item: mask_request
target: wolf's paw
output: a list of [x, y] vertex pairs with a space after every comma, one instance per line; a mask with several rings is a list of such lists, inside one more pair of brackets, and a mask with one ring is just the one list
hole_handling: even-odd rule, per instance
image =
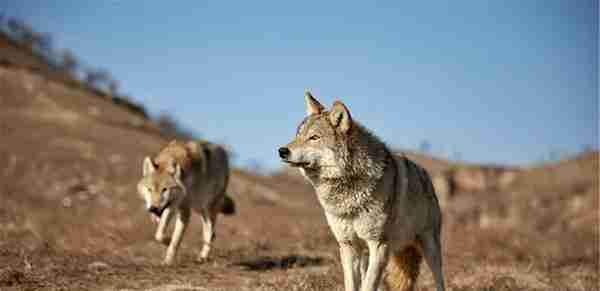
[[202, 264], [209, 262], [210, 259], [208, 257], [202, 256], [197, 256], [196, 261], [197, 263]]
[[161, 265], [166, 266], [173, 266], [175, 264], [175, 260], [173, 259], [166, 258], [162, 261]]
[[166, 246], [169, 246], [171, 241], [171, 237], [164, 237], [160, 238], [156, 238], [155, 240], [160, 243]]

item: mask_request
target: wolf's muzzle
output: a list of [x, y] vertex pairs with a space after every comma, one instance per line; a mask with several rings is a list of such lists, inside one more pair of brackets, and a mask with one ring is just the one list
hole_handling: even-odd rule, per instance
[[155, 206], [151, 206], [148, 210], [150, 212], [156, 215], [156, 216], [160, 217], [162, 213], [162, 209], [159, 208]]
[[169, 199], [162, 207], [150, 206], [148, 209], [148, 211], [154, 214], [159, 217], [161, 217], [161, 216], [165, 209], [166, 209], [170, 206], [172, 201], [170, 200]]
[[287, 147], [281, 147], [278, 149], [279, 155], [282, 159], [287, 159], [289, 156], [291, 152]]

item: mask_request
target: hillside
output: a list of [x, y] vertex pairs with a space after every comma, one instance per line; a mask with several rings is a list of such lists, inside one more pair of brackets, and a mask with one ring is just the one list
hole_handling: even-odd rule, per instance
[[[219, 219], [214, 258], [206, 264], [195, 263], [193, 258], [200, 245], [200, 225], [195, 217], [183, 243], [178, 266], [172, 267], [160, 266], [164, 247], [152, 241], [153, 227], [135, 191], [135, 185], [141, 174], [141, 162], [144, 156], [154, 153], [167, 142], [152, 121], [83, 87], [73, 86], [46, 69], [32, 70], [23, 64], [43, 65], [24, 53], [17, 58], [15, 51], [0, 50], [0, 59], [11, 60], [0, 67], [0, 164], [4, 165], [0, 173], [0, 290], [330, 290], [341, 287], [341, 272], [336, 244], [328, 229], [321, 210], [310, 187], [294, 173], [287, 171], [271, 176], [263, 176], [239, 169], [233, 170], [229, 191], [238, 205], [238, 215]], [[465, 168], [470, 172], [461, 175], [487, 181], [507, 171], [512, 173], [511, 182], [502, 187], [489, 186], [467, 191], [461, 186], [447, 196], [444, 207], [444, 265], [449, 290], [598, 290], [598, 245], [598, 153], [592, 153], [570, 160], [535, 168], [516, 169], [458, 164], [412, 153], [406, 153], [438, 176], [458, 184], [455, 172]], [[431, 290], [434, 284], [428, 269], [424, 266], [419, 290]]]

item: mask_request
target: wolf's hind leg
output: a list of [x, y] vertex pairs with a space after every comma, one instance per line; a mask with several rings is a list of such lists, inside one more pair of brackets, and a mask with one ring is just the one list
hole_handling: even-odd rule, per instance
[[215, 228], [217, 219], [217, 215], [219, 211], [215, 209], [206, 209], [201, 212], [201, 216], [203, 237], [203, 246], [197, 260], [201, 262], [205, 261], [208, 257], [211, 250], [212, 244], [215, 238]]
[[442, 269], [442, 256], [441, 249], [440, 236], [439, 231], [433, 230], [419, 237], [419, 241], [426, 261], [430, 268], [434, 276], [437, 291], [443, 291], [445, 290], [443, 274]]
[[169, 206], [168, 208], [164, 210], [160, 218], [160, 219], [155, 235], [155, 240], [165, 245], [169, 245], [170, 241], [170, 237], [166, 237], [166, 230], [173, 215], [173, 211]]
[[390, 257], [390, 259], [386, 268], [387, 273], [384, 279], [386, 290], [393, 291], [414, 291], [416, 283], [419, 274], [420, 264], [422, 257], [421, 253], [417, 247], [411, 245], [402, 250], [394, 252]]

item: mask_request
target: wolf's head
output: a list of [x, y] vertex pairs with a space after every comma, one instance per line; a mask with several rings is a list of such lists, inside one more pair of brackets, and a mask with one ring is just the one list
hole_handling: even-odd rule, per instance
[[336, 101], [330, 110], [326, 111], [324, 107], [307, 91], [305, 97], [307, 112], [307, 116], [298, 126], [296, 135], [293, 141], [284, 147], [279, 148], [279, 155], [283, 162], [295, 167], [299, 167], [308, 172], [317, 172], [319, 176], [332, 178], [343, 176], [346, 168], [346, 163], [350, 154], [348, 149], [349, 143], [352, 137], [352, 132], [356, 126], [347, 107], [341, 101]]
[[138, 193], [145, 201], [147, 210], [159, 218], [164, 210], [168, 207], [175, 204], [181, 200], [185, 194], [185, 188], [181, 180], [181, 167], [173, 161], [169, 162], [167, 165], [161, 166], [155, 164], [150, 157], [145, 157], [143, 164], [143, 176], [137, 186]]

